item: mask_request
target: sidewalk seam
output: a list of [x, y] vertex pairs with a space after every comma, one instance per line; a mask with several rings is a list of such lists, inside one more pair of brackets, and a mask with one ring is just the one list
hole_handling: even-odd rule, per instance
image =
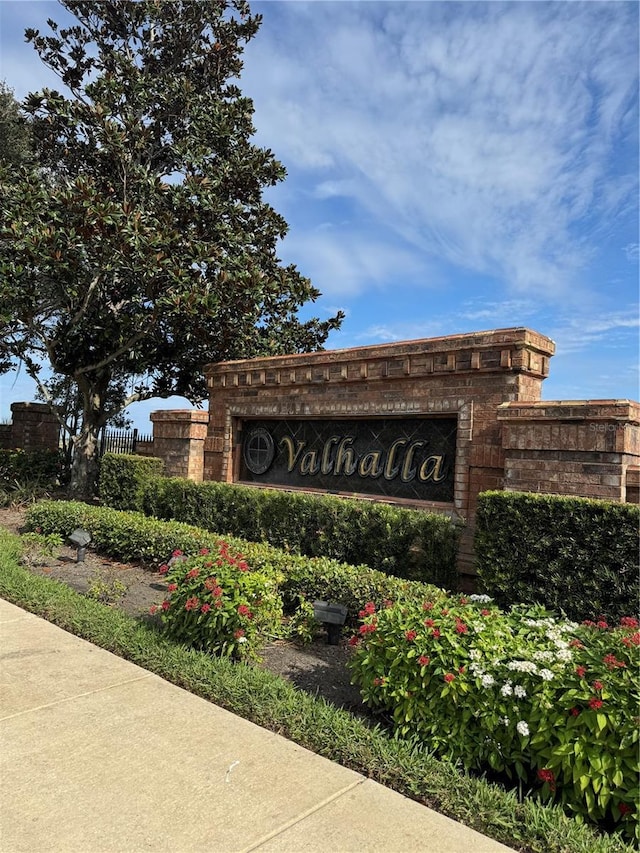
[[367, 781], [366, 777], [362, 776], [360, 778], [342, 789], [283, 824], [257, 841], [252, 843], [249, 847], [243, 848], [239, 853], [250, 853], [257, 850], [270, 840], [282, 834], [294, 826], [303, 821], [310, 816], [318, 812], [350, 791]]
[[148, 672], [143, 675], [94, 689], [86, 692], [63, 698], [1, 717], [0, 722], [38, 711], [77, 699], [89, 696], [126, 685], [134, 683], [153, 677], [153, 673]]

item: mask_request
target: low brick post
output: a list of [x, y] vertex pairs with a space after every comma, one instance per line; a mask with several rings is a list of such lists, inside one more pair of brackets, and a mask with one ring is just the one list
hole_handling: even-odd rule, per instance
[[56, 451], [58, 447], [60, 425], [56, 416], [48, 404], [28, 402], [16, 402], [11, 405], [12, 418], [10, 446], [27, 451], [46, 449]]
[[208, 412], [200, 410], [166, 410], [151, 413], [150, 418], [153, 424], [153, 455], [164, 460], [166, 476], [181, 477], [200, 482], [203, 478], [204, 456], [204, 444], [207, 433], [209, 418]]

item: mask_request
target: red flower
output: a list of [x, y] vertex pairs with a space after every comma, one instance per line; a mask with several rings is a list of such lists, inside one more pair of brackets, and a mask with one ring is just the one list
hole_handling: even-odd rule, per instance
[[626, 636], [622, 638], [622, 643], [628, 647], [632, 646], [632, 645], [636, 646], [640, 646], [640, 632], [636, 632], [636, 633]]
[[214, 577], [210, 577], [205, 580], [204, 585], [205, 589], [209, 591], [213, 591], [217, 585], [217, 579]]
[[450, 612], [449, 611], [448, 609], [442, 609], [441, 611], [441, 615], [445, 616], [446, 615]]
[[214, 607], [216, 607], [218, 609], [222, 608], [222, 602], [219, 598], [214, 601]]
[[423, 603], [422, 608], [423, 610], [428, 611], [432, 610], [434, 606], [432, 602], [428, 601]]
[[193, 579], [198, 577], [200, 573], [199, 569], [195, 568], [194, 568], [188, 572], [186, 576], [187, 579]]
[[429, 665], [430, 661], [430, 658], [424, 655], [423, 655], [418, 658], [418, 662], [421, 666], [425, 666]]
[[580, 711], [577, 707], [573, 707], [570, 711], [571, 715], [576, 716], [578, 716], [580, 712]]
[[456, 632], [460, 634], [464, 634], [468, 633], [468, 629], [467, 625], [463, 622], [457, 619], [455, 628]]
[[460, 666], [458, 670], [460, 674], [464, 673], [466, 668], [465, 666]]
[[491, 613], [491, 611], [487, 609], [482, 609], [481, 611], [481, 615], [486, 617], [487, 615], [488, 617]]
[[441, 635], [440, 630], [436, 628], [432, 632], [432, 636], [435, 638], [439, 638]]
[[593, 689], [596, 691], [601, 691], [603, 688], [603, 683], [597, 680], [593, 682]]
[[199, 608], [199, 600], [196, 595], [188, 598], [185, 604], [185, 610], [191, 610]]
[[151, 615], [155, 615], [157, 611], [157, 605], [152, 605], [150, 608], [149, 612]]
[[622, 816], [630, 815], [633, 811], [632, 807], [626, 803], [622, 802], [618, 804], [618, 808]]
[[207, 555], [210, 553], [208, 548], [204, 547], [200, 549], [199, 554], [200, 555], [202, 556]]
[[357, 635], [355, 635], [350, 638], [348, 642], [349, 646], [353, 647], [358, 645], [359, 641], [359, 639]]
[[207, 613], [211, 610], [211, 605], [207, 603], [206, 603], [201, 606], [201, 612], [206, 614]]
[[596, 623], [594, 621], [587, 619], [585, 620], [583, 620], [582, 625], [587, 626], [595, 627]]
[[221, 597], [223, 593], [223, 589], [221, 587], [217, 586], [212, 590], [213, 595], [217, 598]]
[[597, 698], [594, 697], [589, 700], [589, 707], [595, 710], [596, 710], [600, 709], [603, 705], [603, 701], [601, 699]]
[[364, 610], [365, 614], [370, 615], [374, 614], [376, 612], [376, 608], [374, 603], [370, 601], [365, 604]]
[[249, 569], [247, 562], [242, 560], [237, 563], [237, 568], [242, 572], [247, 572]]
[[383, 604], [386, 609], [388, 609], [392, 607], [394, 602], [390, 599], [384, 599]]
[[429, 619], [424, 620], [424, 625], [427, 627], [433, 627], [435, 624], [434, 620], [429, 618]]
[[625, 616], [620, 618], [620, 624], [622, 627], [637, 628], [639, 627], [639, 623], [636, 618], [632, 617]]
[[360, 625], [359, 632], [362, 635], [366, 635], [366, 634], [375, 632], [376, 628], [376, 623], [371, 623], [369, 624]]
[[168, 592], [175, 592], [178, 588], [178, 587], [177, 583], [172, 583], [167, 586]]
[[465, 605], [468, 603], [468, 599], [465, 597], [461, 597], [460, 600], [460, 604]]
[[245, 633], [244, 629], [237, 629], [234, 633], [234, 638], [238, 639], [245, 636]]
[[451, 683], [455, 678], [454, 674], [450, 673], [446, 673], [444, 676], [444, 681], [447, 683]]
[[596, 628], [597, 627], [601, 629], [608, 629], [609, 627], [607, 622], [603, 620], [599, 620], [596, 624]]
[[250, 617], [251, 613], [249, 607], [246, 605], [242, 604], [238, 606], [237, 611], [240, 616], [243, 616]]
[[583, 666], [579, 666], [575, 668], [576, 675], [577, 673], [580, 678], [582, 678], [585, 676], [586, 672], [586, 668]]
[[549, 786], [552, 791], [555, 790], [555, 777], [553, 771], [549, 769], [540, 769], [537, 773], [538, 778], [543, 782], [549, 784]]
[[167, 574], [169, 568], [167, 564], [163, 564], [159, 567], [158, 572], [162, 575]]
[[171, 602], [168, 600], [164, 600], [161, 605], [162, 610], [166, 611], [170, 608]]
[[172, 556], [174, 557], [178, 557], [183, 555], [183, 553], [181, 550], [177, 549], [172, 552]]
[[382, 677], [375, 677], [373, 681], [374, 686], [381, 686], [385, 684], [386, 678]]
[[406, 641], [410, 642], [414, 641], [418, 633], [414, 630], [410, 630], [405, 633]]
[[578, 639], [574, 639], [569, 642], [569, 647], [574, 648], [584, 648], [584, 647], [583, 643], [579, 640]]
[[608, 654], [603, 657], [603, 661], [607, 667], [611, 670], [617, 668], [622, 668], [626, 667], [626, 662], [617, 660], [614, 654]]

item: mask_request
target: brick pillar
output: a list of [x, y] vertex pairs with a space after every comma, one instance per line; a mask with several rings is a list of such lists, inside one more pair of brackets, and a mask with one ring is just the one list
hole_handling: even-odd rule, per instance
[[16, 402], [11, 405], [12, 416], [11, 439], [11, 447], [30, 451], [44, 449], [57, 450], [60, 425], [49, 404]]
[[198, 482], [203, 480], [204, 450], [204, 443], [207, 433], [209, 417], [208, 412], [200, 410], [166, 410], [151, 413], [150, 418], [153, 424], [153, 455], [164, 460], [166, 476], [187, 478]]

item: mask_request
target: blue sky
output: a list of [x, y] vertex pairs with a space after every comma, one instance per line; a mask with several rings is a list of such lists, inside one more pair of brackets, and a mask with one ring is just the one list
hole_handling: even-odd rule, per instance
[[[338, 348], [512, 326], [528, 326], [554, 339], [558, 348], [542, 391], [544, 399], [638, 398], [638, 211], [638, 4], [623, 2], [277, 2], [252, 3], [264, 17], [263, 27], [247, 48], [241, 89], [255, 101], [256, 142], [272, 149], [288, 170], [287, 180], [266, 196], [291, 225], [279, 255], [309, 277], [324, 294], [311, 311], [325, 317], [340, 307], [347, 315], [341, 330], [332, 335], [327, 346]], [[62, 23], [66, 14], [55, 2], [0, 2], [0, 74], [19, 96], [57, 82], [22, 39], [25, 26], [45, 28], [47, 16]], [[0, 376], [0, 418], [7, 417], [11, 401], [34, 398], [25, 374]], [[149, 410], [190, 405], [182, 399], [138, 403], [130, 412], [138, 427], [147, 430]]]

